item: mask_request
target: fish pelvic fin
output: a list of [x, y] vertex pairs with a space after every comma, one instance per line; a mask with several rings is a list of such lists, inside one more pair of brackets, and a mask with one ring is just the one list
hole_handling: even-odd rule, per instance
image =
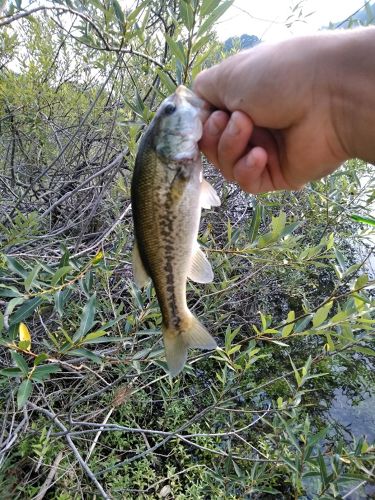
[[132, 263], [134, 280], [138, 288], [143, 288], [149, 284], [150, 278], [143, 265], [139, 251], [138, 245], [135, 239], [134, 243], [132, 255]]
[[198, 242], [195, 242], [193, 249], [192, 255], [191, 266], [188, 275], [189, 279], [195, 282], [200, 283], [208, 283], [213, 281], [214, 277], [211, 265], [207, 258], [200, 248]]
[[216, 349], [217, 343], [204, 326], [199, 321], [195, 316], [189, 313], [189, 316], [186, 327], [181, 331], [171, 328], [167, 328], [163, 327], [163, 333], [166, 357], [170, 374], [172, 377], [178, 375], [182, 370], [186, 362], [188, 348], [197, 348], [207, 350]]

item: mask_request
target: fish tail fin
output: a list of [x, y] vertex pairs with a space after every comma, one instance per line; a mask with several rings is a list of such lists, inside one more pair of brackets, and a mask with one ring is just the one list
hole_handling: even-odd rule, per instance
[[209, 350], [217, 347], [216, 342], [207, 330], [194, 315], [190, 314], [187, 323], [187, 327], [181, 331], [165, 328], [163, 329], [165, 350], [168, 366], [171, 376], [174, 376], [181, 372], [187, 360], [187, 351], [189, 347]]

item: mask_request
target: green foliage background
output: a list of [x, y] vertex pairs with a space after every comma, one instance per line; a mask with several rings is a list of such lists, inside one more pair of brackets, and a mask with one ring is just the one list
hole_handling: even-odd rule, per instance
[[[139, 137], [163, 98], [181, 83], [189, 85], [199, 70], [227, 56], [215, 37], [214, 26], [232, 2], [215, 0], [138, 1], [126, 10], [116, 1], [55, 1], [45, 5], [25, 5], [19, 0], [3, 5], [6, 10], [0, 20], [2, 43], [0, 57], [0, 396], [1, 400], [0, 479], [2, 498], [52, 498], [62, 500], [99, 497], [108, 498], [356, 498], [365, 498], [374, 482], [374, 444], [365, 436], [347, 431], [328, 412], [338, 388], [359, 403], [374, 386], [374, 276], [368, 273], [374, 243], [374, 221], [371, 215], [375, 197], [370, 165], [353, 159], [327, 179], [313, 183], [301, 192], [251, 196], [224, 182], [208, 164], [205, 172], [220, 194], [223, 207], [203, 214], [200, 239], [213, 265], [216, 281], [204, 287], [189, 283], [188, 302], [222, 346], [216, 353], [192, 352], [183, 375], [170, 381], [166, 368], [160, 333], [161, 316], [152, 286], [142, 293], [132, 283], [131, 266], [132, 226], [129, 199], [132, 170]], [[303, 21], [303, 3], [299, 1], [287, 23]], [[21, 322], [32, 337], [19, 335]]]

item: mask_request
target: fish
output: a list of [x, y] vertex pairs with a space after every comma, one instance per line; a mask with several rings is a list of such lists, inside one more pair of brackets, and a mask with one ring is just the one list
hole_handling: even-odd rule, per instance
[[203, 129], [203, 123], [210, 113], [208, 105], [185, 86], [180, 85], [173, 94], [163, 101], [141, 139], [136, 157], [131, 186], [131, 198], [134, 227], [134, 243], [132, 259], [134, 281], [139, 288], [144, 288], [152, 279], [162, 316], [162, 329], [165, 352], [169, 373], [173, 377], [181, 372], [187, 360], [188, 348], [211, 350], [216, 349], [218, 343], [188, 307], [186, 299], [186, 284], [188, 279], [200, 283], [210, 283], [214, 277], [211, 265], [197, 242], [201, 209], [219, 206], [220, 200], [214, 188], [203, 178], [201, 156], [198, 145]]

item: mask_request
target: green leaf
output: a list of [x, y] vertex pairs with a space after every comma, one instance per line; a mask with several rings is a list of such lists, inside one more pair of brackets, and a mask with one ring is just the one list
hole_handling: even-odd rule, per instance
[[375, 350], [366, 347], [356, 346], [352, 348], [353, 351], [358, 352], [364, 354], [368, 356], [375, 356]]
[[272, 229], [272, 234], [275, 239], [277, 239], [282, 233], [285, 227], [286, 223], [286, 215], [284, 212], [280, 212], [279, 216], [276, 217], [272, 217], [271, 225]]
[[18, 389], [17, 396], [17, 401], [18, 409], [20, 410], [27, 402], [31, 395], [33, 389], [33, 385], [31, 381], [31, 380], [28, 379], [23, 381], [20, 385]]
[[197, 40], [193, 45], [192, 48], [192, 53], [194, 54], [198, 52], [203, 46], [207, 45], [211, 38], [209, 35], [205, 35]]
[[296, 322], [294, 331], [296, 332], [294, 333], [299, 333], [305, 330], [305, 329], [310, 322], [311, 320], [311, 315], [307, 315], [306, 317], [301, 319]]
[[74, 349], [70, 351], [69, 352], [69, 356], [70, 355], [78, 357], [83, 357], [88, 359], [98, 364], [102, 364], [102, 360], [101, 357], [84, 348], [77, 348], [79, 349]]
[[175, 92], [176, 88], [176, 85], [167, 73], [159, 68], [157, 68], [156, 71], [162, 84], [164, 85], [166, 89], [170, 94]]
[[352, 214], [350, 217], [353, 221], [366, 224], [371, 226], [375, 226], [375, 220], [373, 217], [367, 216], [362, 216], [358, 214]]
[[12, 316], [10, 321], [10, 325], [13, 325], [18, 323], [29, 317], [41, 303], [45, 300], [41, 297], [35, 297], [23, 303], [22, 306], [17, 309], [16, 313]]
[[180, 0], [179, 2], [180, 10], [180, 14], [182, 19], [185, 26], [188, 30], [191, 30], [194, 24], [194, 12], [190, 3], [190, 1], [184, 0]]
[[86, 341], [94, 339], [99, 338], [106, 335], [107, 333], [106, 331], [102, 330], [98, 330], [93, 332], [92, 332], [85, 337], [84, 338], [82, 342], [86, 342]]
[[369, 279], [368, 275], [366, 274], [362, 274], [364, 275], [359, 276], [356, 281], [354, 287], [354, 289], [360, 289], [363, 287], [368, 283]]
[[72, 266], [68, 265], [60, 268], [56, 271], [51, 280], [51, 285], [53, 286], [57, 285], [57, 284], [61, 279], [62, 278], [72, 270]]
[[38, 262], [38, 264], [34, 266], [34, 267], [30, 272], [26, 278], [24, 282], [24, 285], [27, 292], [29, 292], [29, 291], [35, 280], [42, 266]]
[[61, 368], [56, 364], [49, 364], [45, 365], [41, 365], [36, 367], [31, 376], [31, 379], [41, 381], [48, 379], [51, 374], [56, 373], [61, 371]]
[[55, 305], [55, 309], [61, 317], [62, 317], [65, 311], [64, 307], [66, 302], [70, 297], [73, 291], [69, 288], [65, 288], [64, 290], [60, 290], [55, 293], [54, 296]]
[[40, 353], [42, 354], [37, 355], [35, 359], [34, 360], [34, 366], [37, 366], [41, 363], [47, 359], [48, 359], [48, 355], [45, 353]]
[[[234, 0], [228, 0], [223, 2], [220, 5], [214, 9], [209, 16], [203, 23], [200, 27], [197, 34], [198, 37], [204, 34], [209, 31], [216, 22], [228, 9], [233, 3]], [[203, 8], [202, 10], [201, 8], [201, 14], [202, 12]]]
[[332, 307], [333, 303], [333, 301], [331, 301], [326, 304], [317, 310], [313, 317], [313, 327], [317, 327], [321, 325], [327, 318], [329, 312]]
[[28, 365], [26, 361], [23, 357], [22, 355], [15, 351], [11, 351], [11, 356], [13, 360], [17, 367], [21, 370], [24, 375], [27, 375], [29, 371], [29, 369]]
[[18, 291], [16, 287], [13, 286], [0, 284], [0, 297], [12, 298], [17, 297], [22, 297], [23, 295]]
[[115, 12], [115, 14], [119, 23], [120, 29], [123, 29], [125, 20], [124, 15], [124, 13], [118, 1], [119, 0], [112, 0], [112, 4]]
[[200, 10], [200, 16], [203, 17], [204, 17], [211, 12], [219, 5], [220, 1], [221, 0], [203, 0], [202, 3]]
[[[291, 331], [292, 332], [295, 325], [296, 324], [292, 323], [290, 324], [285, 326], [282, 330], [282, 337], [286, 337], [290, 335]], [[295, 312], [293, 311], [289, 311], [286, 323], [293, 322], [295, 318]]]
[[262, 210], [262, 206], [258, 203], [255, 208], [255, 209], [251, 222], [248, 232], [248, 238], [251, 243], [254, 242], [258, 234], [259, 229], [261, 221]]
[[186, 59], [183, 48], [174, 40], [170, 36], [166, 35], [165, 34], [165, 38], [172, 54], [175, 56], [178, 61], [180, 61], [183, 66], [186, 64]]
[[6, 258], [7, 264], [9, 269], [23, 278], [26, 279], [28, 275], [28, 273], [27, 269], [22, 266], [20, 262], [13, 258], [8, 256], [4, 257]]
[[295, 377], [295, 378], [297, 382], [298, 387], [300, 387], [302, 382], [302, 379], [292, 359], [290, 357], [290, 362], [292, 366]]
[[345, 271], [346, 269], [346, 264], [345, 259], [342, 253], [336, 248], [334, 248], [334, 252], [336, 257], [336, 259], [342, 271]]
[[96, 292], [91, 297], [88, 302], [84, 307], [82, 312], [80, 326], [76, 333], [75, 333], [73, 337], [73, 341], [75, 342], [85, 336], [94, 325], [94, 320], [96, 309]]
[[6, 376], [9, 377], [18, 377], [22, 376], [23, 372], [18, 368], [5, 368], [0, 370], [0, 375]]

